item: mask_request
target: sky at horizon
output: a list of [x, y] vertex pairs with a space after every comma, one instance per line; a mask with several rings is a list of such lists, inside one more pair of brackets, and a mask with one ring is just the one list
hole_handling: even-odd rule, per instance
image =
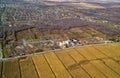
[[105, 2], [120, 2], [120, 0], [46, 0], [49, 1], [84, 1], [97, 2], [102, 2], [100, 1]]

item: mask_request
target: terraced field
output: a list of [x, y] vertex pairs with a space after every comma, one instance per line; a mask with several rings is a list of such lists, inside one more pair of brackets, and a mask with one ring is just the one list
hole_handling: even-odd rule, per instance
[[58, 50], [53, 52], [36, 54], [37, 55], [26, 56], [18, 58], [3, 60], [0, 63], [0, 78], [120, 78], [120, 43], [116, 43], [114, 44], [96, 45], [80, 47], [71, 48], [62, 50]]

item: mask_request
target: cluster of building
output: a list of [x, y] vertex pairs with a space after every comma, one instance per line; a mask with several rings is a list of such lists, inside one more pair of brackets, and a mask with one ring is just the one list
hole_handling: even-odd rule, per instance
[[[7, 45], [6, 46], [6, 51], [9, 52], [8, 55], [9, 53], [8, 57], [19, 55], [23, 55], [33, 53], [46, 51], [58, 49], [62, 49], [71, 47], [80, 46], [91, 44], [96, 44], [103, 43], [107, 44], [108, 43], [113, 43], [113, 41], [102, 39], [104, 38], [95, 37], [97, 38], [92, 38], [78, 39], [72, 38], [74, 39], [60, 40], [44, 40], [42, 41], [38, 39], [34, 40], [29, 40], [31, 41], [24, 39], [22, 39], [22, 42], [12, 42]], [[47, 48], [47, 49], [44, 48], [48, 47]]]
[[102, 38], [97, 37], [95, 38], [88, 38], [82, 39], [78, 40], [80, 39], [75, 39], [61, 40], [44, 40], [42, 41], [38, 40], [34, 40], [28, 41], [24, 39], [23, 38], [22, 43], [23, 45], [22, 47], [18, 46], [15, 48], [19, 48], [20, 49], [21, 48], [22, 50], [24, 45], [24, 48], [25, 47], [34, 48], [34, 45], [37, 44], [39, 45], [37, 46], [42, 46], [42, 47], [46, 46], [50, 46], [52, 50], [53, 49], [62, 49], [76, 46], [80, 46], [88, 44], [92, 44], [105, 43], [105, 44], [108, 43], [112, 43], [114, 42], [109, 40], [105, 40]]
[[77, 39], [71, 39], [64, 41], [60, 41], [58, 42], [58, 46], [63, 49], [65, 48], [72, 47], [76, 46], [81, 45], [79, 40]]
[[[78, 39], [74, 39], [62, 40], [47, 40], [41, 41], [39, 40], [27, 41], [23, 39], [22, 42], [24, 47], [25, 45], [25, 47], [28, 46], [31, 48], [35, 47], [32, 45], [37, 44], [39, 44], [39, 46], [51, 46], [52, 49], [61, 48], [62, 49], [70, 47], [72, 47], [76, 46], [81, 45], [79, 40]], [[21, 47], [21, 49], [22, 49], [22, 48]]]

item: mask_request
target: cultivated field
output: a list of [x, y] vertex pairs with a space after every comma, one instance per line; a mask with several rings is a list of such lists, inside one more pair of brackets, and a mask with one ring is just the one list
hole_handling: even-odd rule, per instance
[[0, 62], [0, 78], [120, 78], [120, 44], [118, 43], [114, 43], [116, 44], [112, 44], [96, 45], [90, 46], [78, 47], [61, 50], [56, 51], [47, 53], [43, 53], [30, 56], [25, 56], [20, 58], [16, 58], [3, 60]]
[[98, 5], [92, 4], [81, 2], [79, 3], [71, 3], [75, 6], [81, 7], [79, 6], [89, 9], [98, 9], [105, 8], [105, 7]]
[[[82, 27], [75, 27], [68, 29], [62, 30], [64, 29], [53, 29], [55, 30], [47, 29], [40, 29], [40, 30], [36, 28], [33, 28], [21, 31], [16, 32], [16, 36], [15, 34], [17, 40], [20, 41], [24, 38], [28, 40], [38, 39], [41, 40], [51, 39], [52, 40], [63, 40], [61, 39], [65, 40], [69, 38], [79, 38], [77, 39], [83, 38], [87, 38], [98, 37], [103, 38], [108, 37], [108, 36], [100, 32], [89, 26], [86, 26]], [[10, 34], [12, 35], [8, 35], [7, 40], [12, 39], [14, 39], [14, 35]]]

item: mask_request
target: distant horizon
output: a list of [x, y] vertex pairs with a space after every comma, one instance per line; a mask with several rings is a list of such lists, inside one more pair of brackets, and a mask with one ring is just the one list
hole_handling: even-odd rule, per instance
[[50, 1], [63, 2], [71, 2], [69, 1], [76, 2], [82, 1], [89, 2], [120, 2], [120, 0], [113, 0], [115, 1], [111, 0], [42, 0], [45, 1]]

